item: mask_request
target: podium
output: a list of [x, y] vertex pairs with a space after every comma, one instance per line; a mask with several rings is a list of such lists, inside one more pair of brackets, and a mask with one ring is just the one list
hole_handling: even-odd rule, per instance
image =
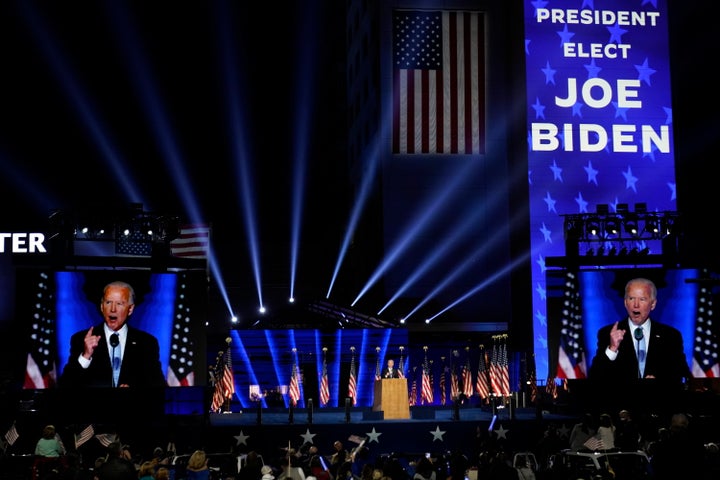
[[373, 411], [382, 411], [384, 419], [409, 419], [410, 415], [408, 399], [407, 379], [403, 378], [390, 378], [384, 379], [376, 380], [374, 386], [374, 394]]

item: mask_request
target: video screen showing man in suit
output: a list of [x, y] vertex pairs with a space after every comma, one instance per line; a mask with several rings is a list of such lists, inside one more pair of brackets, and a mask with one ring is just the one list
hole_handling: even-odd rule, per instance
[[656, 379], [670, 386], [679, 386], [691, 376], [684, 350], [682, 334], [676, 328], [649, 317], [657, 304], [657, 290], [653, 281], [643, 278], [630, 279], [625, 288], [624, 304], [628, 317], [605, 326], [598, 331], [596, 354], [592, 362], [590, 377], [600, 380], [617, 382], [641, 379]]
[[59, 381], [60, 387], [165, 387], [166, 383], [161, 364], [158, 340], [153, 335], [127, 324], [135, 308], [135, 291], [128, 282], [114, 281], [104, 287], [100, 305], [103, 322], [73, 334], [70, 341], [70, 354]]

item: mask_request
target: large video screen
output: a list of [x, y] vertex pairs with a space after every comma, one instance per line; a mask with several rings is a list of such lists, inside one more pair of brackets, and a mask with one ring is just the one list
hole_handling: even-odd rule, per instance
[[718, 329], [714, 321], [713, 304], [720, 292], [720, 276], [706, 269], [655, 266], [639, 267], [621, 268], [559, 269], [548, 272], [548, 326], [549, 338], [548, 351], [551, 369], [560, 378], [586, 378], [597, 350], [597, 332], [602, 327], [628, 317], [624, 305], [624, 289], [627, 282], [636, 277], [650, 278], [656, 284], [658, 292], [657, 304], [651, 315], [652, 319], [673, 326], [679, 330], [683, 337], [685, 357], [694, 377], [718, 377]]
[[100, 309], [104, 286], [111, 282], [122, 281], [131, 285], [135, 293], [135, 304], [126, 324], [134, 330], [148, 333], [139, 337], [129, 335], [124, 349], [126, 356], [133, 347], [147, 349], [142, 343], [143, 339], [154, 338], [159, 348], [159, 357], [157, 361], [162, 376], [167, 387], [183, 387], [202, 386], [207, 384], [204, 328], [207, 312], [207, 279], [204, 271], [183, 271], [163, 273], [132, 269], [64, 270], [41, 268], [20, 268], [16, 274], [16, 318], [22, 342], [18, 344], [17, 358], [18, 377], [22, 379], [22, 389], [63, 389], [62, 375], [70, 362], [77, 362], [77, 358], [71, 358], [71, 337], [78, 332], [89, 332], [92, 327], [100, 328], [105, 323]]

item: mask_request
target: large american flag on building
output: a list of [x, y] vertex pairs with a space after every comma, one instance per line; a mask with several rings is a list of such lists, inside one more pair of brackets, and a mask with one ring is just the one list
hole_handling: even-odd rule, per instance
[[[696, 318], [695, 323], [695, 333], [693, 347], [692, 370], [693, 376], [697, 378], [710, 377], [716, 378], [720, 377], [720, 366], [718, 356], [718, 338], [713, 315], [713, 301], [711, 285], [713, 281], [708, 279], [708, 283], [701, 283], [698, 294]], [[704, 271], [703, 276], [708, 278], [708, 272]]]
[[479, 154], [485, 151], [485, 96], [484, 37], [483, 16], [480, 12], [460, 11], [421, 11], [397, 10], [393, 13], [393, 115], [392, 152], [400, 154]]
[[576, 273], [569, 270], [566, 274], [563, 290], [563, 302], [559, 350], [558, 357], [557, 378], [563, 378], [578, 379], [587, 377], [587, 369], [583, 339], [583, 332], [580, 295], [578, 285], [578, 278]]
[[57, 358], [55, 318], [55, 298], [53, 293], [55, 289], [54, 275], [42, 270], [35, 281], [35, 296], [30, 319], [31, 328], [24, 383], [23, 387], [29, 389], [43, 389], [55, 386], [57, 381], [56, 358]]
[[210, 243], [210, 229], [208, 225], [204, 224], [189, 224], [181, 226], [179, 236], [170, 242], [171, 254], [176, 257], [192, 258], [199, 259], [207, 259]]
[[170, 357], [167, 375], [167, 382], [169, 386], [194, 386], [195, 347], [192, 317], [190, 306], [186, 300], [192, 296], [185, 291], [188, 287], [186, 273], [179, 276], [177, 300], [175, 307], [174, 323], [172, 332]]

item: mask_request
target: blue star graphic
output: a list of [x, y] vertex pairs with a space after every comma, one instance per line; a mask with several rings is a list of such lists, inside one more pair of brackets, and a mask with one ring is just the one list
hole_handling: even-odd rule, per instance
[[593, 0], [583, 0], [583, 2], [581, 6], [581, 9], [585, 9], [586, 7], [591, 10], [593, 10], [594, 9]]
[[534, 16], [537, 17], [537, 9], [545, 8], [545, 7], [548, 3], [548, 1], [544, 0], [535, 0], [531, 2], [532, 5], [535, 9]]
[[552, 243], [551, 231], [547, 228], [544, 222], [543, 221], [541, 230], [540, 230], [543, 235], [545, 242], [550, 243]]
[[572, 117], [577, 116], [581, 118], [582, 118], [582, 114], [581, 109], [584, 105], [584, 104], [580, 102], [576, 102], [572, 107]]
[[597, 78], [602, 68], [596, 66], [595, 61], [595, 59], [592, 59], [591, 63], [589, 64], [584, 65], [588, 73], [588, 79], [593, 78]]
[[568, 31], [567, 24], [565, 24], [563, 30], [561, 31], [555, 32], [558, 34], [561, 39], [560, 45], [561, 47], [566, 43], [570, 42], [571, 39], [574, 35], [574, 33]]
[[536, 293], [539, 295], [540, 299], [544, 301], [546, 298], [546, 291], [542, 284], [538, 283], [536, 289]]
[[595, 170], [592, 166], [592, 165], [591, 161], [588, 161], [588, 165], [584, 168], [587, 174], [587, 182], [589, 183], [593, 183], [598, 186], [597, 178], [598, 170]]
[[623, 120], [627, 121], [627, 114], [628, 108], [624, 107], [619, 107], [619, 106], [618, 102], [612, 102], [612, 104], [615, 108], [616, 112], [615, 113], [615, 118], [621, 117], [624, 119]]
[[623, 176], [625, 177], [626, 181], [626, 189], [631, 189], [635, 192], [637, 192], [636, 186], [635, 185], [638, 180], [638, 178], [633, 176], [632, 171], [630, 166], [628, 166], [627, 172], [623, 172]]
[[529, 46], [531, 42], [531, 40], [529, 39], [525, 39], [525, 52], [529, 57]]
[[578, 205], [579, 211], [578, 209], [579, 213], [587, 213], [587, 210], [588, 202], [584, 200], [584, 199], [581, 192], [578, 192], [578, 196], [576, 198], [575, 196], [575, 201]]
[[531, 185], [533, 184], [532, 179], [532, 170], [529, 169], [528, 172], [528, 184]]
[[663, 107], [664, 112], [665, 110], [666, 115], [666, 119], [665, 124], [668, 125], [672, 124], [673, 120], [672, 112], [672, 108], [667, 107]]
[[376, 431], [375, 427], [373, 427], [372, 432], [367, 432], [368, 439], [369, 437], [368, 443], [370, 443], [374, 442], [379, 443], [379, 436], [383, 434], [381, 433]]
[[548, 207], [548, 211], [557, 213], [555, 209], [555, 205], [556, 201], [550, 196], [550, 192], [548, 191], [544, 200]]
[[646, 58], [642, 65], [635, 65], [635, 67], [639, 73], [638, 80], [642, 81], [644, 80], [649, 87], [651, 85], [650, 76], [657, 72], [648, 66], [648, 59]]
[[562, 168], [558, 167], [555, 159], [553, 159], [553, 164], [549, 167], [553, 173], [553, 180], [558, 180], [562, 183], [563, 182], [562, 175]]
[[536, 102], [532, 106], [536, 113], [536, 119], [540, 118], [545, 119], [544, 112], [544, 111], [546, 107], [540, 103], [539, 98], [536, 98]]
[[443, 436], [446, 432], [447, 431], [442, 431], [439, 429], [439, 425], [438, 424], [435, 431], [430, 431], [430, 432], [433, 436], [433, 442], [437, 440], [441, 441], [442, 443], [443, 439], [444, 441]]
[[622, 44], [622, 37], [628, 30], [621, 29], [617, 23], [611, 27], [606, 27], [610, 33], [610, 37], [607, 43], [612, 43], [614, 42], [618, 44]]
[[544, 257], [542, 255], [538, 255], [538, 258], [536, 262], [539, 267], [540, 267], [542, 273], [543, 272], [544, 274], [545, 270], [546, 270]]
[[650, 4], [655, 8], [657, 8], [657, 0], [643, 0], [641, 4], [641, 6], [643, 6], [649, 3]]
[[249, 435], [245, 435], [241, 429], [239, 435], [233, 437], [237, 440], [236, 446], [243, 445], [247, 445], [247, 440], [250, 436]]
[[546, 326], [546, 321], [547, 321], [546, 317], [542, 312], [538, 310], [535, 315], [535, 316], [537, 320], [542, 326]]
[[544, 349], [547, 349], [547, 338], [540, 336], [538, 338], [538, 343], [540, 343]]
[[654, 152], [657, 150], [657, 146], [653, 144], [649, 152], [643, 152], [643, 158], [649, 157], [652, 161], [654, 164], [655, 160], [655, 156]]
[[667, 186], [670, 188], [671, 192], [671, 200], [675, 200], [676, 198], [676, 184], [672, 182], [668, 182]]
[[556, 71], [550, 67], [549, 61], [547, 61], [546, 64], [545, 68], [541, 69], [541, 70], [545, 75], [545, 77], [546, 85], [551, 83], [555, 86], [554, 74], [555, 76]]

